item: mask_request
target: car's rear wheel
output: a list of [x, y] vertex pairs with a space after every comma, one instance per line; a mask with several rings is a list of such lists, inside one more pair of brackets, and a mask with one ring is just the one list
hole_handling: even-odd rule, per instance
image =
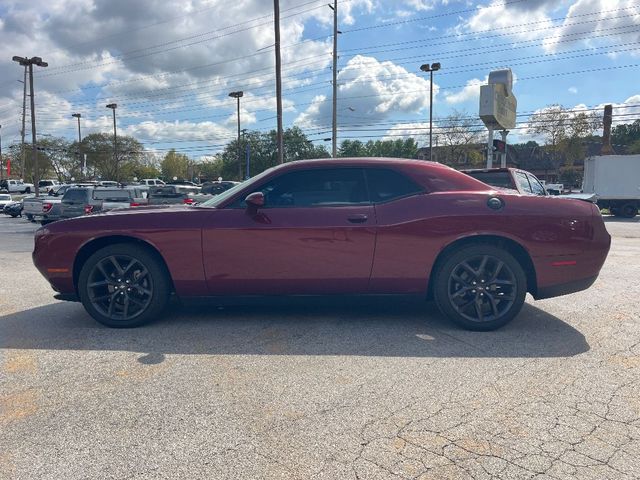
[[435, 274], [433, 290], [436, 302], [442, 312], [452, 321], [466, 329], [480, 331], [487, 331], [499, 328], [511, 321], [520, 311], [523, 305], [527, 289], [526, 275], [518, 261], [508, 251], [489, 245], [480, 244], [466, 246], [454, 251], [445, 258]]
[[78, 288], [80, 298], [87, 312], [99, 322], [109, 327], [122, 328], [136, 327], [158, 318], [166, 307], [170, 291], [170, 284], [167, 271], [159, 260], [145, 248], [128, 244], [117, 244], [97, 250], [84, 264], [79, 275]]

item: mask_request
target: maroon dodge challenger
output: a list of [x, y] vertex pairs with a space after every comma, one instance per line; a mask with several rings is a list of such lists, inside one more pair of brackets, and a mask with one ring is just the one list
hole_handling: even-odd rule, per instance
[[410, 295], [434, 299], [443, 313], [465, 329], [490, 330], [504, 325], [520, 313], [527, 291], [537, 300], [584, 290], [594, 282], [607, 256], [611, 241], [597, 206], [584, 201], [498, 191], [471, 177], [435, 162], [393, 159], [338, 159], [291, 162], [268, 170], [198, 206], [146, 207], [122, 210], [53, 223], [36, 231], [33, 261], [61, 299], [81, 301], [91, 317], [110, 327], [134, 327], [161, 316], [172, 293], [183, 299], [210, 299], [307, 295]]

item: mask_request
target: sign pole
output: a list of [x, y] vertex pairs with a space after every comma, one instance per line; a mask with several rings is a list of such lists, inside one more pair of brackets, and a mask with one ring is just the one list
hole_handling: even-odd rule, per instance
[[503, 143], [504, 141], [504, 151], [501, 155], [501, 166], [502, 168], [506, 168], [507, 164], [507, 136], [509, 132], [510, 131], [504, 130], [501, 131], [502, 139]]
[[494, 131], [492, 127], [488, 127], [488, 132], [487, 155], [487, 168], [489, 169], [493, 167], [493, 137]]

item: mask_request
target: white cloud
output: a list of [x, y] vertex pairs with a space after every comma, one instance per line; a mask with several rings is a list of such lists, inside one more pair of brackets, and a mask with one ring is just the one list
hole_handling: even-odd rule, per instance
[[578, 93], [578, 89], [574, 86], [572, 86], [568, 88], [568, 92], [572, 94], [576, 94]]
[[449, 92], [445, 93], [445, 101], [450, 104], [458, 104], [473, 100], [478, 100], [480, 95], [480, 86], [488, 83], [488, 76], [486, 76], [484, 80], [481, 80], [476, 78], [468, 80], [465, 87], [461, 90], [457, 92]]
[[[389, 61], [380, 62], [374, 58], [359, 55], [352, 58], [338, 75], [339, 124], [353, 123], [349, 110], [359, 117], [365, 117], [371, 121], [383, 119], [395, 113], [413, 113], [429, 106], [429, 81], [417, 75], [409, 73], [406, 69]], [[322, 95], [315, 97], [310, 107], [296, 118], [296, 122], [302, 126], [320, 126], [329, 124], [331, 119], [331, 102], [329, 97]], [[438, 95], [439, 87], [434, 83], [434, 98]]]

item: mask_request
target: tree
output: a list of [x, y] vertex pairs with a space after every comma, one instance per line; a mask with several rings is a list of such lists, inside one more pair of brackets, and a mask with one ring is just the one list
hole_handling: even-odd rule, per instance
[[95, 133], [86, 136], [82, 141], [81, 149], [83, 153], [87, 154], [87, 163], [89, 171], [93, 172], [94, 176], [104, 179], [120, 181], [131, 178], [134, 167], [141, 164], [144, 157], [143, 145], [134, 138], [129, 136], [117, 136], [117, 155], [114, 156], [113, 141], [113, 136], [105, 133]]
[[363, 157], [367, 156], [367, 151], [364, 144], [358, 140], [343, 140], [340, 145], [338, 151], [338, 157]]
[[614, 126], [612, 130], [612, 143], [614, 147], [620, 145], [625, 146], [629, 154], [635, 154], [640, 153], [640, 120], [636, 120], [630, 124], [622, 124]]
[[[276, 147], [276, 132], [272, 131], [265, 133], [254, 131], [246, 132], [241, 141], [242, 151], [245, 152], [248, 144], [250, 157], [250, 174], [255, 175], [277, 164]], [[294, 161], [303, 159], [326, 158], [330, 156], [325, 147], [314, 145], [298, 127], [293, 127], [284, 131], [283, 137], [285, 161]], [[239, 172], [238, 143], [235, 139], [227, 145], [219, 157], [220, 175], [225, 179], [239, 179]], [[240, 161], [244, 162], [242, 167], [243, 173], [246, 168], [244, 164], [245, 160], [244, 156]]]
[[176, 153], [175, 149], [171, 149], [165, 156], [161, 163], [161, 168], [162, 174], [166, 181], [174, 178], [185, 179], [189, 177], [189, 158], [183, 154]]
[[570, 188], [579, 186], [582, 180], [582, 176], [576, 168], [572, 167], [566, 167], [561, 169], [561, 172], [559, 178], [560, 182], [564, 184], [565, 186], [569, 186]]
[[482, 142], [480, 133], [474, 125], [477, 122], [465, 112], [460, 112], [454, 110], [452, 114], [446, 117], [436, 131], [436, 138], [441, 147], [439, 151], [444, 152], [445, 158], [434, 158], [434, 160], [452, 165], [469, 163], [474, 164], [482, 163], [482, 154], [477, 151], [477, 145]]
[[595, 112], [584, 112], [574, 113], [559, 105], [552, 105], [531, 115], [529, 119], [528, 133], [541, 135], [544, 139], [553, 164], [558, 171], [562, 165], [572, 166], [577, 159], [584, 158], [586, 151], [583, 139], [593, 134], [595, 130], [601, 126], [601, 120]]

